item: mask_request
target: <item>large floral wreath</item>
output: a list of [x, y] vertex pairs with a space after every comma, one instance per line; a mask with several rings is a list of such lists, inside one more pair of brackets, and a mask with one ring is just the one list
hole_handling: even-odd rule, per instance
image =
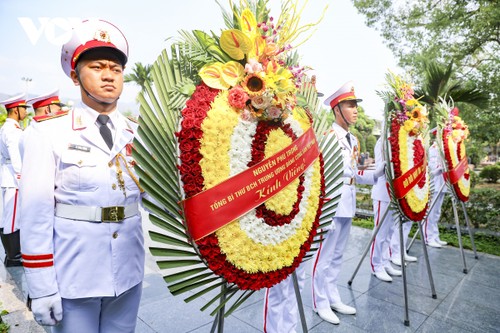
[[429, 193], [429, 178], [427, 172], [426, 158], [423, 142], [423, 135], [428, 126], [427, 112], [425, 106], [421, 105], [414, 97], [412, 87], [399, 76], [389, 72], [386, 78], [391, 90], [385, 93], [386, 105], [386, 135], [389, 143], [388, 156], [388, 161], [392, 162], [392, 174], [387, 178], [391, 186], [392, 192], [400, 210], [409, 220], [418, 221], [422, 220], [426, 213], [428, 207]]
[[[222, 276], [229, 282], [237, 284], [240, 288], [257, 290], [280, 282], [296, 269], [309, 249], [318, 226], [324, 188], [321, 159], [319, 157], [310, 168], [280, 192], [244, 215], [213, 233], [196, 241], [199, 250], [210, 268], [217, 274]], [[193, 197], [202, 191], [210, 188], [243, 171], [284, 148], [310, 127], [309, 118], [291, 113], [283, 122], [260, 121], [242, 109], [233, 107], [227, 91], [210, 88], [203, 83], [198, 85], [182, 114], [181, 129], [178, 133], [181, 165], [179, 166], [185, 197]]]
[[468, 137], [469, 133], [468, 127], [459, 115], [459, 110], [455, 107], [448, 107], [445, 109], [450, 110], [446, 115], [444, 123], [442, 124], [442, 134], [441, 134], [444, 157], [446, 163], [447, 175], [447, 179], [451, 184], [458, 199], [464, 202], [468, 201], [470, 190], [470, 173], [466, 154], [465, 141]]
[[[150, 247], [151, 253], [155, 256], [171, 292], [175, 295], [202, 288], [185, 300], [190, 301], [220, 286], [221, 290], [203, 309], [218, 300], [222, 303], [212, 313], [219, 311], [238, 291], [243, 293], [226, 311], [227, 316], [256, 290], [277, 284], [292, 273], [321, 239], [317, 231], [329, 224], [335, 212], [338, 197], [325, 201], [325, 181], [333, 182], [341, 176], [342, 157], [337, 140], [327, 137], [316, 140], [315, 133], [323, 133], [327, 126], [328, 113], [320, 109], [313, 78], [308, 77], [291, 45], [297, 37], [316, 24], [299, 27], [299, 18], [296, 1], [285, 1], [279, 19], [274, 21], [266, 7], [267, 0], [254, 3], [246, 0], [241, 8], [231, 2], [231, 13], [223, 11], [227, 28], [219, 35], [209, 35], [201, 31], [181, 32], [183, 38], [173, 46], [171, 57], [164, 51], [152, 67], [153, 86], [146, 84], [144, 93], [140, 95], [141, 109], [139, 132], [141, 139], [136, 141], [134, 154], [142, 186], [154, 200], [144, 202], [155, 228], [148, 231], [156, 245]], [[238, 190], [228, 193], [223, 192], [229, 185], [240, 184], [239, 180], [253, 177], [255, 181], [241, 184]], [[241, 198], [249, 193], [258, 194], [259, 200], [242, 202]], [[220, 199], [212, 201], [200, 199], [211, 195]], [[276, 181], [271, 186], [266, 182], [270, 179]], [[221, 211], [232, 213], [226, 216]], [[320, 153], [327, 146], [327, 152]]]

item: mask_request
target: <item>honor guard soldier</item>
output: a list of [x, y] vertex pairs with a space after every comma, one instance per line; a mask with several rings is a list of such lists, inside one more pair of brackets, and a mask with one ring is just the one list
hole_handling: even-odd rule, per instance
[[3, 197], [3, 210], [0, 231], [1, 240], [6, 253], [4, 263], [6, 267], [15, 266], [21, 266], [20, 230], [18, 211], [18, 190], [21, 173], [21, 156], [19, 150], [19, 142], [23, 132], [20, 126], [19, 122], [26, 118], [28, 105], [25, 100], [25, 94], [20, 94], [0, 102], [4, 105], [7, 111], [7, 118], [0, 130], [1, 178], [1, 185]]
[[[397, 228], [396, 221], [393, 220], [393, 212], [390, 208], [390, 199], [386, 182], [386, 177], [383, 173], [377, 180], [372, 189], [371, 197], [373, 201], [374, 221], [374, 229], [378, 227], [380, 223], [382, 223], [374, 240], [371, 246], [370, 253], [370, 266], [372, 274], [382, 281], [388, 282], [392, 282], [392, 276], [402, 276], [402, 271], [393, 268], [390, 262], [390, 242], [393, 234]], [[384, 163], [383, 147], [382, 136], [377, 141], [374, 149], [375, 153], [375, 161], [376, 169], [382, 163]], [[385, 220], [381, 220], [385, 213]]]
[[[448, 243], [441, 240], [440, 241], [438, 224], [441, 214], [441, 210], [445, 194], [448, 192], [446, 184], [443, 186], [445, 179], [443, 173], [443, 163], [440, 154], [437, 142], [435, 140], [429, 148], [429, 170], [431, 170], [431, 180], [434, 191], [434, 197], [435, 203], [426, 220], [424, 226], [424, 231], [425, 241], [428, 246], [436, 248], [440, 248]], [[435, 137], [437, 129], [431, 130], [431, 132]], [[442, 188], [442, 192], [435, 193]]]
[[[66, 112], [62, 110], [63, 105], [60, 101], [58, 94], [59, 94], [58, 90], [54, 90], [49, 93], [38, 96], [33, 98], [26, 101], [26, 103], [32, 106], [34, 110], [34, 116], [31, 121], [29, 126], [24, 131], [25, 135], [31, 130], [35, 123], [61, 116], [66, 115], [67, 111]], [[19, 147], [22, 159], [22, 157], [24, 150], [24, 135], [20, 140]]]
[[25, 179], [21, 182], [22, 235], [21, 240], [23, 261], [32, 310], [36, 321], [42, 325], [52, 325], [52, 332], [81, 332], [132, 333], [135, 329], [144, 273], [144, 244], [139, 205], [143, 193], [134, 170], [131, 152], [137, 126], [118, 111], [117, 102], [123, 90], [123, 72], [128, 56], [128, 43], [121, 31], [111, 23], [101, 20], [86, 20], [73, 29], [71, 38], [62, 48], [61, 61], [63, 70], [80, 89], [81, 99], [68, 114], [38, 122], [25, 138], [24, 167]]
[[381, 164], [375, 171], [358, 171], [357, 164], [359, 153], [359, 146], [356, 137], [349, 132], [349, 127], [355, 124], [357, 120], [357, 103], [362, 101], [355, 96], [353, 81], [349, 81], [325, 100], [325, 104], [330, 106], [336, 118], [328, 135], [335, 135], [340, 145], [343, 158], [344, 169], [343, 174], [338, 183], [326, 184], [327, 189], [343, 184], [334, 195], [341, 194], [340, 200], [332, 224], [314, 257], [312, 276], [312, 296], [313, 308], [323, 320], [335, 324], [339, 324], [339, 319], [332, 310], [342, 314], [356, 314], [356, 309], [343, 303], [337, 286], [342, 260], [343, 253], [347, 243], [356, 207], [356, 183], [373, 185], [376, 179], [384, 173], [385, 164]]

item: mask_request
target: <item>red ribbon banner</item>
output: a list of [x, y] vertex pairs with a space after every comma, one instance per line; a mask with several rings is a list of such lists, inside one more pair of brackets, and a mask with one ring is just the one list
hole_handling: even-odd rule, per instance
[[457, 183], [459, 179], [463, 176], [468, 166], [468, 162], [466, 157], [464, 157], [455, 168], [449, 171], [449, 175], [450, 183], [453, 184]]
[[408, 192], [415, 186], [416, 186], [421, 179], [425, 174], [426, 169], [427, 165], [427, 161], [424, 157], [419, 163], [405, 173], [399, 177], [393, 180], [395, 194], [398, 199], [405, 197]]
[[242, 172], [229, 178], [213, 187], [184, 200], [183, 202], [185, 217], [188, 229], [193, 239], [197, 240], [212, 233], [243, 215], [250, 210], [258, 206], [275, 195], [297, 178], [311, 165], [320, 154], [318, 144], [312, 127], [291, 144], [265, 160]]

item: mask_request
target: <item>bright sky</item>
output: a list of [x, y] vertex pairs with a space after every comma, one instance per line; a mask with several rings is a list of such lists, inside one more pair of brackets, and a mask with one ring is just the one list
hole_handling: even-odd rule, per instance
[[[220, 8], [214, 0], [190, 0], [172, 1], [158, 0], [117, 2], [98, 0], [75, 1], [59, 0], [42, 1], [36, 0], [0, 0], [0, 95], [12, 95], [25, 91], [36, 96], [59, 88], [62, 101], [79, 100], [79, 91], [61, 69], [60, 56], [61, 45], [69, 38], [68, 32], [73, 24], [87, 18], [101, 18], [111, 22], [120, 28], [128, 39], [130, 50], [128, 67], [132, 68], [134, 63], [152, 64], [163, 49], [170, 46], [172, 36], [177, 39], [179, 30], [192, 30], [196, 29], [218, 33], [225, 28]], [[302, 59], [300, 64], [314, 68], [308, 73], [316, 75], [318, 90], [328, 96], [349, 80], [354, 80], [358, 98], [363, 98], [362, 105], [369, 116], [382, 120], [383, 104], [375, 91], [383, 89], [385, 74], [389, 70], [398, 71], [395, 60], [377, 32], [365, 26], [363, 16], [358, 14], [350, 0], [310, 0], [303, 13], [301, 24], [313, 23], [319, 18], [324, 7], [329, 5], [325, 16], [310, 39], [298, 49]], [[136, 113], [138, 108], [134, 103], [139, 88], [130, 82], [125, 88], [121, 98], [122, 108]], [[279, 1], [272, 0], [271, 15], [277, 18], [279, 14]], [[228, 0], [219, 0], [224, 7], [228, 8]]]

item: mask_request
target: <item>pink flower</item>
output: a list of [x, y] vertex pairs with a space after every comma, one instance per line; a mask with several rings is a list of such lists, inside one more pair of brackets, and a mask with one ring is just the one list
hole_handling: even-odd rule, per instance
[[245, 72], [249, 74], [255, 73], [263, 71], [263, 66], [255, 59], [249, 59], [246, 65], [245, 66]]
[[275, 106], [271, 106], [271, 107], [267, 109], [267, 112], [269, 116], [269, 118], [273, 119], [277, 119], [280, 118], [282, 111], [281, 109]]
[[265, 94], [262, 95], [257, 95], [252, 97], [251, 99], [251, 103], [254, 108], [259, 109], [265, 109], [271, 105], [272, 98], [273, 97]]
[[242, 87], [238, 86], [235, 87], [229, 90], [228, 101], [230, 105], [236, 108], [241, 109], [245, 108], [247, 102], [249, 98], [248, 94], [245, 91]]

